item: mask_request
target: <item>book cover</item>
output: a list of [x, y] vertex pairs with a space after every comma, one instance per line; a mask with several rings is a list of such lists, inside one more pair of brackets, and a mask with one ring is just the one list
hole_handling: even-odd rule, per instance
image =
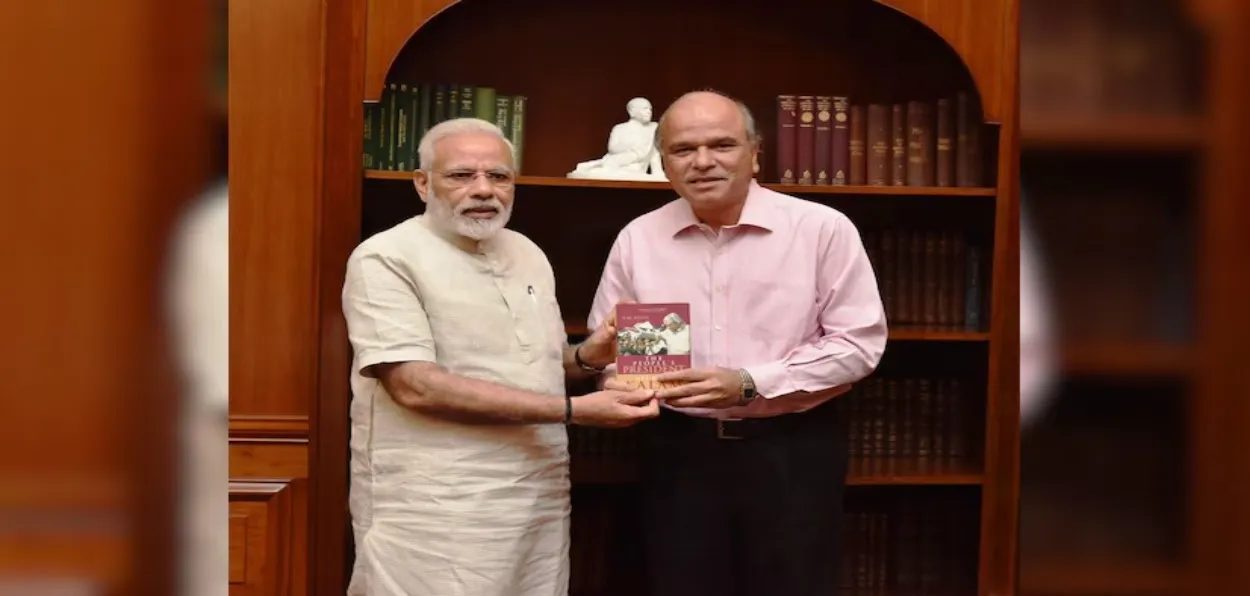
[[684, 303], [632, 303], [617, 305], [616, 313], [618, 352], [616, 363], [618, 378], [635, 387], [653, 389], [683, 384], [678, 382], [665, 384], [656, 381], [654, 377], [665, 372], [691, 368], [691, 339], [689, 313], [689, 305]]

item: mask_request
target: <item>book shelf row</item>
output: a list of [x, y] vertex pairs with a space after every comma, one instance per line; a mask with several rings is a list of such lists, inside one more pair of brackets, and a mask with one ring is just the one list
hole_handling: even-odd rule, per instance
[[[982, 418], [976, 404], [982, 394], [972, 379], [949, 376], [911, 375], [891, 375], [869, 378], [861, 382], [848, 394], [834, 399], [847, 425], [848, 483], [865, 485], [948, 484], [978, 484], [981, 479], [980, 448]], [[576, 427], [569, 428], [569, 447], [576, 481], [608, 483], [629, 482], [636, 480], [639, 443], [648, 431], [645, 424], [620, 430]]]
[[[923, 495], [918, 498], [889, 499], [884, 503], [845, 502], [839, 559], [841, 596], [916, 596], [932, 594], [967, 594], [975, 591], [978, 559], [977, 538], [977, 500], [963, 495]], [[638, 556], [635, 551], [621, 551], [618, 547], [638, 539], [633, 519], [619, 514], [575, 517], [572, 529], [570, 593], [592, 595], [639, 593], [641, 581], [638, 576], [616, 577], [608, 568], [632, 567]], [[606, 505], [589, 495], [574, 494], [575, 507], [595, 509]]]
[[516, 169], [521, 172], [524, 143], [524, 127], [527, 96], [499, 94], [494, 87], [457, 84], [389, 82], [386, 86], [378, 102], [364, 104], [363, 167], [372, 170], [410, 172], [417, 168], [419, 157], [417, 153], [419, 141], [431, 127], [446, 120], [462, 117], [473, 117], [496, 124], [514, 145]]
[[[856, 195], [933, 196], [952, 197], [993, 197], [997, 194], [995, 188], [979, 187], [949, 187], [833, 186], [763, 183], [762, 186], [782, 193], [794, 195], [819, 195], [823, 194]], [[518, 187], [562, 187], [628, 190], [651, 190], [673, 192], [671, 184], [664, 182], [581, 179], [547, 176], [519, 176], [516, 182]], [[394, 171], [367, 169], [363, 176], [368, 180], [412, 181], [412, 171]]]
[[848, 96], [777, 95], [777, 169], [782, 184], [823, 185], [938, 187], [979, 187], [983, 178], [983, 127], [967, 93], [961, 91], [953, 99], [944, 97], [931, 101], [913, 100], [890, 104], [881, 103], [853, 104]]
[[887, 317], [891, 325], [921, 329], [979, 331], [984, 330], [987, 319], [985, 309], [988, 299], [986, 273], [988, 269], [984, 249], [959, 232], [951, 230], [888, 229], [863, 231], [863, 241], [876, 276]]

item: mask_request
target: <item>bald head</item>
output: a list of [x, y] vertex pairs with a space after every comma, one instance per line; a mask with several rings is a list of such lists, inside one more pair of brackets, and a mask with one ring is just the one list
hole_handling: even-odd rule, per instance
[[728, 123], [741, 132], [747, 143], [755, 144], [758, 140], [758, 135], [752, 114], [745, 104], [720, 92], [708, 90], [686, 92], [672, 103], [661, 116], [655, 140], [656, 148], [663, 151], [664, 138], [669, 135], [669, 130], [672, 124], [671, 119], [676, 118], [680, 126], [689, 121], [706, 121], [714, 119], [722, 123]]

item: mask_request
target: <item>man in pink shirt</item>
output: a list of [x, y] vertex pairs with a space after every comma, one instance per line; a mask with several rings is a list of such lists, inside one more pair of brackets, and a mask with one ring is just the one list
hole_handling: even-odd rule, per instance
[[743, 104], [715, 92], [692, 92], [676, 100], [660, 120], [657, 140], [666, 173], [680, 198], [638, 218], [622, 229], [611, 251], [588, 320], [594, 329], [622, 302], [689, 302], [693, 369], [661, 377], [686, 384], [657, 393], [664, 407], [659, 418], [644, 425], [641, 509], [652, 595], [808, 596], [837, 594], [841, 531], [840, 513], [846, 472], [845, 426], [831, 400], [874, 371], [886, 345], [887, 327], [875, 277], [856, 228], [846, 216], [829, 207], [770, 191], [757, 184], [759, 139], [750, 112]]

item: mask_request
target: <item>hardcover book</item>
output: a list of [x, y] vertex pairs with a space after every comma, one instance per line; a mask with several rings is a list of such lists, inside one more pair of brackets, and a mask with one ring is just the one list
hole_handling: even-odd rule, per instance
[[683, 384], [681, 382], [661, 383], [656, 381], [655, 377], [665, 372], [687, 369], [691, 367], [691, 339], [689, 315], [689, 305], [684, 303], [632, 303], [617, 305], [616, 310], [618, 353], [616, 363], [618, 378], [637, 388], [656, 389]]

